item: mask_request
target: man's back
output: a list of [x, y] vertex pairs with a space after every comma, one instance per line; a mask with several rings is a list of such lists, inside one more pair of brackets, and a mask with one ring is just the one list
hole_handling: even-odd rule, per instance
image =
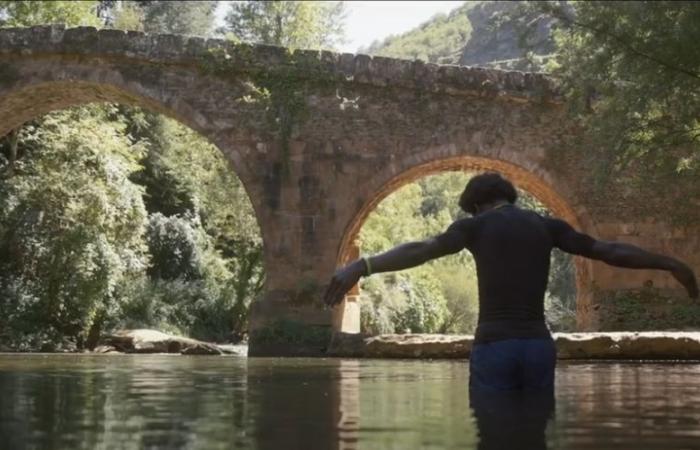
[[541, 216], [537, 213], [508, 204], [469, 218], [455, 222], [441, 238], [447, 246], [461, 245], [473, 254], [476, 264], [479, 288], [479, 326], [476, 337], [477, 343], [511, 338], [547, 337], [549, 333], [544, 323], [544, 297], [547, 285], [551, 251], [555, 243], [555, 221]]

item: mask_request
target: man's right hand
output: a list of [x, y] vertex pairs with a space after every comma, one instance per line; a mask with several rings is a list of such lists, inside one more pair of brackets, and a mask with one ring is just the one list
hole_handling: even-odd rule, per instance
[[334, 306], [340, 303], [343, 299], [345, 295], [359, 280], [361, 276], [366, 275], [366, 267], [365, 262], [361, 259], [359, 259], [336, 271], [324, 295], [324, 301], [327, 306]]

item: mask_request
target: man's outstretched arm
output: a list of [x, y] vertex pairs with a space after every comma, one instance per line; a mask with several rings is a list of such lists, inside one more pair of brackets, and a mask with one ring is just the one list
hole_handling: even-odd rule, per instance
[[[402, 270], [418, 266], [428, 261], [439, 257], [458, 252], [463, 246], [449, 244], [445, 239], [441, 239], [443, 235], [438, 237], [416, 242], [405, 243], [383, 253], [367, 258], [372, 274], [377, 273]], [[347, 292], [357, 283], [362, 276], [368, 275], [366, 262], [362, 259], [357, 259], [336, 272], [324, 296], [324, 301], [327, 305], [332, 306], [339, 303]]]
[[652, 269], [669, 271], [679, 283], [683, 285], [691, 298], [698, 298], [698, 287], [695, 275], [690, 267], [677, 259], [663, 255], [652, 253], [630, 244], [610, 241], [602, 241], [596, 240], [589, 236], [576, 231], [565, 222], [554, 219], [551, 223], [555, 245], [559, 248], [569, 253], [604, 262], [613, 266], [636, 269]]

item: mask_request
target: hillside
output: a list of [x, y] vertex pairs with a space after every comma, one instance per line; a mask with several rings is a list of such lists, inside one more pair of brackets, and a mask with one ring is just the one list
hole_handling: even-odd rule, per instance
[[[433, 63], [466, 65], [521, 70], [541, 70], [546, 57], [554, 51], [550, 20], [542, 17], [532, 8], [522, 7], [524, 2], [490, 1], [466, 2], [447, 15], [443, 14], [434, 17], [416, 28], [398, 36], [392, 36], [380, 42], [375, 42], [368, 48], [362, 51], [373, 55], [422, 60]], [[524, 34], [523, 24], [527, 24], [528, 35]]]
[[472, 29], [470, 21], [466, 13], [480, 2], [467, 2], [448, 14], [440, 14], [435, 16], [416, 28], [400, 35], [389, 37], [382, 41], [376, 41], [365, 49], [361, 49], [359, 53], [366, 53], [374, 55], [410, 59], [418, 59], [433, 63], [454, 64], [460, 60], [463, 47], [470, 37]]

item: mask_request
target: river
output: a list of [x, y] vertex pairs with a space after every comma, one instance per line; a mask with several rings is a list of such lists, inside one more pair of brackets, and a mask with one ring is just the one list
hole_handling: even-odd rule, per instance
[[0, 355], [0, 449], [349, 449], [518, 449], [667, 449], [700, 448], [700, 364], [610, 363], [560, 363], [555, 392], [534, 396], [469, 396], [466, 361], [368, 360], [219, 357], [151, 355]]

